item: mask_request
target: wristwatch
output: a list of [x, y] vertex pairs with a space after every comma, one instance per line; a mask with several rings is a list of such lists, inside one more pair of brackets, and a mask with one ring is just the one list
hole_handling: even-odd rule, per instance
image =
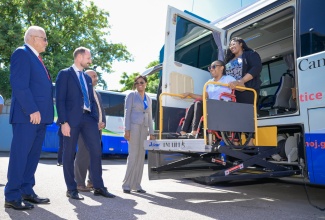
[[64, 121], [59, 124], [62, 125], [68, 122], [66, 121]]

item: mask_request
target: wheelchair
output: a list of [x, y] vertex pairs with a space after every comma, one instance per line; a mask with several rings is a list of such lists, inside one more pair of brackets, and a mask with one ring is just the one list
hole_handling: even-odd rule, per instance
[[[233, 146], [247, 146], [247, 145], [253, 137], [253, 133], [244, 133], [228, 131], [223, 131], [207, 130], [207, 135], [212, 138], [212, 141], [213, 145], [217, 145], [222, 144]], [[192, 138], [196, 139], [203, 138], [204, 134], [203, 133], [203, 123], [204, 119], [203, 115], [200, 119], [196, 135], [190, 138]], [[220, 100], [224, 100], [223, 97], [227, 97], [230, 98], [230, 102], [236, 102], [235, 90], [231, 90], [233, 91], [230, 93], [225, 93], [225, 92], [220, 94]], [[185, 116], [180, 119], [176, 133], [180, 133], [180, 131], [185, 119]], [[185, 137], [180, 136], [182, 137], [179, 138], [189, 138], [189, 136]], [[198, 99], [194, 101], [200, 101]]]

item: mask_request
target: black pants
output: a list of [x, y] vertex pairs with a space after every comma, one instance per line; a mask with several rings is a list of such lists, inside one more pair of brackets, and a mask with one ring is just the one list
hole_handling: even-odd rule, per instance
[[[250, 91], [237, 91], [236, 89], [235, 93], [236, 97], [236, 102], [241, 103], [254, 104], [254, 93]], [[260, 90], [256, 90], [257, 96], [258, 99], [259, 91]]]
[[[254, 93], [250, 91], [237, 91], [236, 89], [235, 93], [236, 97], [236, 102], [240, 103], [253, 104], [254, 104]], [[257, 94], [257, 99], [259, 95], [259, 91], [261, 90], [255, 90]], [[253, 134], [252, 138], [256, 137], [255, 136], [255, 134]], [[245, 134], [246, 138], [248, 135], [246, 132]]]
[[[192, 131], [197, 130], [199, 122], [203, 114], [203, 106], [202, 101], [197, 101], [193, 102], [186, 113], [184, 122], [182, 126], [181, 131], [187, 132], [191, 132]], [[189, 127], [192, 125], [192, 128]]]

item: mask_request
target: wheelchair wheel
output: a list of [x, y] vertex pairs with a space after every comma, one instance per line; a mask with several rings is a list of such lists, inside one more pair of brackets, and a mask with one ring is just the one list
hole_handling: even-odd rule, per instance
[[241, 137], [242, 133], [238, 132], [228, 132], [222, 131], [221, 134], [222, 138], [226, 145], [230, 145], [235, 146], [233, 145], [243, 146], [247, 146], [247, 145], [253, 136], [253, 133], [246, 133], [246, 139], [244, 143], [243, 142]]

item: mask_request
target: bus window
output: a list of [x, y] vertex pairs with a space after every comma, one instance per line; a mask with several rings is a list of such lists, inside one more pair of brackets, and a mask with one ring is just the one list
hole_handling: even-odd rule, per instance
[[124, 108], [125, 96], [123, 95], [119, 95], [111, 94], [110, 97], [109, 103], [109, 107], [107, 111], [106, 114], [111, 116], [124, 117]]
[[264, 97], [262, 96], [274, 95], [276, 91], [280, 81], [281, 76], [285, 73], [287, 72], [287, 68], [288, 68], [283, 60], [281, 60], [283, 59], [272, 62], [264, 63], [263, 66], [261, 74], [261, 79], [262, 83], [261, 85], [260, 96]]
[[300, 44], [301, 56], [304, 56], [315, 53], [320, 52], [325, 50], [325, 27], [323, 23], [324, 22], [322, 18], [324, 14], [325, 1], [316, 1], [312, 2], [308, 0], [301, 0], [299, 21], [300, 27], [299, 26], [300, 32]]
[[105, 93], [101, 93], [100, 91], [100, 94], [102, 99], [103, 107], [105, 111], [106, 116], [108, 114], [109, 104], [110, 94]]
[[[175, 61], [194, 67], [206, 70], [207, 66], [212, 62], [218, 58], [218, 48], [214, 40], [210, 30], [208, 30], [181, 17], [178, 17], [176, 33], [176, 42], [175, 49], [176, 47], [175, 56]], [[193, 43], [188, 43], [194, 39], [201, 37], [201, 39]]]
[[157, 105], [157, 101], [152, 99], [152, 119], [155, 120]]

